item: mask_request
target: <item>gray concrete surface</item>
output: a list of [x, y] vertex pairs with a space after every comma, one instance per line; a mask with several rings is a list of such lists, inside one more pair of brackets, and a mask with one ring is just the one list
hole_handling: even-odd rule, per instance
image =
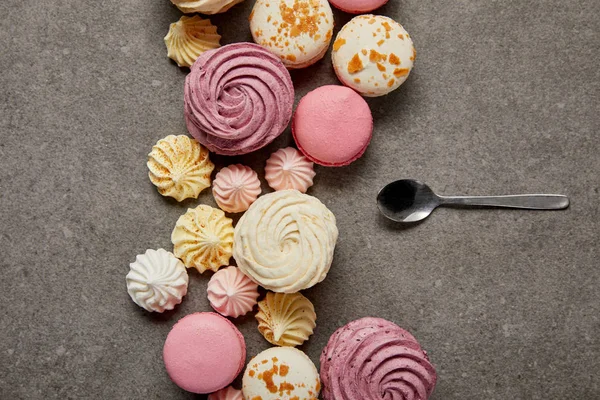
[[[433, 399], [557, 399], [590, 400], [600, 398], [599, 187], [600, 2], [593, 0], [468, 0], [446, 1], [393, 0], [379, 11], [402, 22], [412, 35], [419, 52], [416, 68], [407, 83], [393, 95], [369, 101], [375, 118], [375, 136], [365, 156], [346, 169], [320, 168], [311, 194], [323, 200], [337, 216], [341, 236], [329, 278], [306, 293], [316, 306], [319, 327], [304, 349], [315, 361], [333, 330], [355, 318], [370, 315], [387, 318], [412, 331], [429, 352], [440, 376]], [[133, 304], [126, 292], [124, 279], [130, 261], [148, 248], [171, 248], [169, 236], [177, 217], [197, 201], [180, 204], [160, 197], [147, 178], [146, 155], [158, 138], [186, 132], [182, 113], [184, 72], [167, 59], [162, 37], [181, 14], [168, 0], [90, 1], [44, 0], [3, 0], [0, 4], [1, 73], [0, 130], [0, 302], [0, 399], [192, 399], [168, 380], [161, 359], [162, 344], [172, 324], [187, 313], [209, 309], [205, 293], [208, 277], [192, 272], [189, 293], [181, 307], [166, 315], [149, 315]], [[405, 230], [378, 217], [374, 202], [379, 187], [401, 176], [419, 178], [446, 194], [566, 193], [573, 199], [571, 209], [561, 212], [439, 210], [423, 224]], [[248, 0], [226, 14], [213, 17], [226, 43], [250, 39], [246, 20], [253, 2]], [[313, 88], [337, 82], [328, 59], [314, 67], [293, 73], [298, 99]], [[246, 162], [261, 172], [269, 152], [292, 142], [289, 132], [259, 153], [237, 158], [213, 157], [219, 167], [234, 162]], [[267, 347], [251, 315], [237, 322], [247, 341], [249, 357]], [[338, 30], [350, 16], [336, 12]], [[198, 202], [214, 204], [210, 193], [203, 193]]]

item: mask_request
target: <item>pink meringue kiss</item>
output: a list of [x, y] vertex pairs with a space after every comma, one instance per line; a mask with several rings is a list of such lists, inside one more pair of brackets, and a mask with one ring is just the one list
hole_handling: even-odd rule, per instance
[[314, 169], [314, 163], [296, 149], [291, 147], [287, 147], [274, 152], [267, 161], [265, 171], [265, 177], [270, 187], [277, 191], [289, 189], [295, 189], [305, 194], [307, 190], [313, 184], [313, 179], [315, 175]]
[[244, 400], [241, 391], [234, 388], [230, 386], [213, 393], [208, 396], [208, 400]]
[[253, 202], [257, 199], [261, 192], [260, 183], [257, 173], [250, 168], [239, 164], [235, 164], [224, 168], [219, 171], [215, 177], [212, 190], [217, 205], [225, 212], [234, 213], [242, 212], [247, 210]]
[[225, 155], [239, 155], [249, 153], [265, 146], [271, 142], [285, 130], [291, 118], [294, 99], [294, 89], [290, 74], [280, 59], [259, 45], [248, 43], [236, 43], [205, 52], [198, 57], [186, 79], [184, 91], [184, 108], [186, 124], [189, 132], [195, 139], [214, 153]]
[[324, 400], [427, 400], [433, 392], [437, 377], [436, 372], [426, 353], [412, 335], [392, 322], [379, 318], [366, 317], [349, 323], [334, 332], [322, 353], [320, 359], [321, 365], [320, 374], [323, 385], [322, 396]]
[[225, 316], [236, 318], [251, 311], [257, 303], [258, 293], [258, 285], [252, 281], [236, 267], [231, 266], [220, 270], [213, 275], [208, 284], [207, 292], [209, 301], [211, 305], [216, 311]]

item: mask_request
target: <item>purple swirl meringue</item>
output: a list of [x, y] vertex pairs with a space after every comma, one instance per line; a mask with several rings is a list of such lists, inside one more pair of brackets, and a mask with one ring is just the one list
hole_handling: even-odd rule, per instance
[[294, 89], [290, 75], [281, 60], [259, 45], [248, 43], [236, 43], [203, 53], [191, 67], [191, 72], [186, 78], [184, 96], [186, 125], [191, 135], [211, 151], [223, 155], [239, 155], [249, 153], [265, 146], [271, 142], [285, 130], [291, 118], [294, 99]]
[[427, 400], [433, 392], [437, 377], [436, 372], [426, 353], [410, 333], [391, 322], [378, 318], [367, 317], [352, 322], [338, 329], [330, 338], [320, 357], [321, 367], [320, 374], [323, 385], [323, 400]]

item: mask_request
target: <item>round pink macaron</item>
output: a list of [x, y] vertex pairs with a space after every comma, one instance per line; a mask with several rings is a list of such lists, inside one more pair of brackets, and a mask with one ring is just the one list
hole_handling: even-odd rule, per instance
[[329, 0], [330, 4], [339, 9], [346, 12], [354, 14], [358, 14], [372, 11], [386, 4], [388, 0]]
[[366, 101], [356, 92], [346, 86], [328, 85], [313, 90], [301, 99], [294, 115], [292, 127], [293, 135], [298, 147], [311, 161], [324, 166], [346, 166], [363, 155], [372, 137], [373, 125], [372, 114]]
[[202, 312], [189, 315], [181, 319], [173, 326], [166, 339], [163, 351], [163, 357], [166, 369], [173, 382], [183, 389], [193, 393], [204, 394], [214, 392], [223, 388], [230, 384], [242, 370], [245, 364], [246, 350], [244, 338], [237, 328], [227, 319], [215, 313]]

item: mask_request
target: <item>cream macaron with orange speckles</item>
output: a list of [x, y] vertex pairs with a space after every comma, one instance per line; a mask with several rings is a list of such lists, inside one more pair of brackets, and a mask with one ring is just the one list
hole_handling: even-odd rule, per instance
[[413, 42], [408, 33], [399, 23], [385, 16], [367, 15], [362, 15], [354, 18], [345, 25], [338, 34], [334, 42], [332, 54], [333, 66], [338, 77], [343, 84], [352, 88], [364, 96], [373, 97], [385, 95], [396, 89], [406, 81], [413, 67], [416, 56], [416, 52]]
[[251, 31], [254, 41], [279, 57], [287, 68], [294, 69], [308, 67], [324, 57], [331, 41], [334, 24], [332, 10], [327, 0], [257, 0], [249, 18]]

